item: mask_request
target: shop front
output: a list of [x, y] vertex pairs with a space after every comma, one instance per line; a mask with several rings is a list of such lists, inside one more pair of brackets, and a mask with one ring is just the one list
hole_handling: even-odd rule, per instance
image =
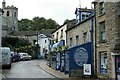
[[91, 68], [89, 72], [91, 72], [90, 78], [92, 75], [93, 77], [93, 72], [94, 68], [93, 63], [93, 53], [91, 51], [91, 42], [78, 46], [73, 47], [69, 49], [68, 48], [69, 56], [69, 76], [72, 77], [77, 77], [75, 76], [79, 77], [83, 77], [84, 75], [83, 71], [84, 65], [85, 64], [90, 64], [91, 65], [90, 69]]
[[116, 57], [115, 58], [114, 60], [115, 62], [115, 72], [116, 80], [120, 80], [120, 51], [114, 51], [112, 52], [112, 56]]
[[116, 76], [117, 80], [120, 80], [120, 55], [115, 57], [116, 69]]

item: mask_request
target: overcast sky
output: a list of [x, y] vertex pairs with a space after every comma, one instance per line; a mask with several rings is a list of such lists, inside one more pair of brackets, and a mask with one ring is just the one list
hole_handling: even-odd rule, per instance
[[[79, 7], [79, 1], [81, 2], [81, 7], [84, 7], [82, 8], [86, 7], [91, 8], [91, 1], [95, 1], [93, 0], [81, 0], [81, 1], [79, 0], [5, 0], [6, 2], [6, 6], [8, 6], [9, 4], [9, 6], [13, 5], [17, 7], [18, 9], [18, 18], [19, 20], [23, 18], [31, 19], [36, 16], [43, 17], [47, 19], [51, 18], [57, 22], [58, 24], [62, 25], [64, 21], [64, 20], [69, 19], [73, 19], [75, 18], [75, 14], [74, 13], [76, 8]], [[2, 2], [1, 2], [0, 6], [2, 7]], [[2, 1], [3, 1], [4, 0], [0, 0]]]

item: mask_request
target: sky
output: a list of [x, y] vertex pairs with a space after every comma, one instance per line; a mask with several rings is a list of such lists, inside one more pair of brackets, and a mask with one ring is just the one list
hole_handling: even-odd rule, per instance
[[[81, 7], [84, 8], [86, 7], [90, 9], [91, 7], [91, 2], [95, 0], [5, 0], [6, 4], [6, 6], [10, 5], [9, 6], [13, 5], [18, 8], [18, 20], [26, 18], [31, 20], [33, 18], [39, 16], [39, 17], [43, 17], [47, 19], [51, 18], [57, 22], [58, 24], [62, 25], [65, 20], [67, 19], [72, 20], [70, 19], [75, 19], [75, 9], [78, 8], [81, 3]], [[4, 0], [1, 0], [0, 8], [2, 8], [2, 1]]]

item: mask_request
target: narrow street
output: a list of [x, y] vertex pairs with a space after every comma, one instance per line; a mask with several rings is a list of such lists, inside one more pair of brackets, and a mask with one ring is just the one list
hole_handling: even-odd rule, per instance
[[3, 69], [2, 72], [3, 76], [7, 78], [53, 78], [55, 77], [46, 72], [42, 70], [38, 64], [39, 64], [40, 60], [32, 60], [30, 61], [23, 61], [12, 63], [12, 65], [11, 69]]

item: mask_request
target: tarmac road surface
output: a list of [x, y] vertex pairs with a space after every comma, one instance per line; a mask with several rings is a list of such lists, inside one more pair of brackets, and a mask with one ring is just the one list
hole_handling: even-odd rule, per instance
[[11, 69], [3, 69], [2, 71], [2, 75], [7, 78], [55, 78], [55, 77], [51, 75], [43, 70], [42, 70], [38, 64], [39, 64], [40, 60], [31, 60], [29, 61], [23, 61], [12, 63], [12, 65]]

